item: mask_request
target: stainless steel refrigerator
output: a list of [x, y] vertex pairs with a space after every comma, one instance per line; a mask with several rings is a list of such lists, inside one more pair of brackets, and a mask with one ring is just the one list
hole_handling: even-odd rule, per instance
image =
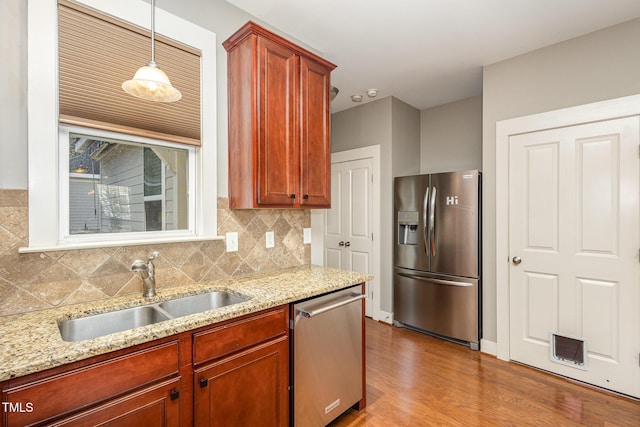
[[481, 335], [481, 173], [475, 170], [420, 175], [394, 178], [394, 217], [394, 323], [398, 326], [406, 326], [467, 344], [471, 349], [479, 350]]

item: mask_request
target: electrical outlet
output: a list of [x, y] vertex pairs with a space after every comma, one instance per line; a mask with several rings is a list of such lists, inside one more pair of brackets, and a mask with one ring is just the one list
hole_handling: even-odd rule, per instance
[[272, 248], [275, 246], [275, 242], [274, 233], [273, 231], [268, 231], [265, 233], [266, 247], [267, 248]]
[[229, 252], [233, 252], [238, 251], [238, 233], [236, 232], [230, 232], [226, 233], [226, 251]]
[[311, 228], [303, 228], [303, 244], [310, 244], [312, 239], [311, 236]]

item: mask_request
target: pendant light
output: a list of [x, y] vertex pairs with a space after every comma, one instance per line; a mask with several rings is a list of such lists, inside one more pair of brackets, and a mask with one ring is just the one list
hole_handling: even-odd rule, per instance
[[133, 79], [125, 81], [122, 85], [122, 89], [129, 94], [140, 98], [157, 102], [172, 102], [180, 100], [182, 96], [179, 90], [172, 86], [169, 79], [165, 73], [159, 68], [154, 59], [155, 49], [155, 0], [151, 0], [151, 59], [146, 65], [139, 68], [134, 75]]

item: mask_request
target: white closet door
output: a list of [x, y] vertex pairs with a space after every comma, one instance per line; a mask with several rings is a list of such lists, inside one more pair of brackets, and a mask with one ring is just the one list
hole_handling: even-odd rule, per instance
[[[371, 263], [373, 251], [371, 215], [372, 209], [372, 182], [371, 177], [373, 167], [371, 158], [356, 160], [332, 164], [331, 181], [332, 197], [332, 208], [326, 211], [325, 230], [325, 266], [367, 273], [372, 273]], [[366, 315], [371, 316], [372, 312], [372, 301], [370, 297], [366, 302]], [[367, 294], [370, 295], [369, 285], [367, 282]]]
[[[509, 240], [511, 261], [509, 291], [510, 315], [510, 359], [585, 382], [634, 396], [640, 396], [640, 371], [638, 358], [640, 351], [640, 226], [639, 119], [632, 117], [529, 133], [510, 137], [509, 145]], [[572, 357], [562, 359], [551, 355], [551, 332], [586, 342], [587, 356], [583, 364], [571, 362]]]

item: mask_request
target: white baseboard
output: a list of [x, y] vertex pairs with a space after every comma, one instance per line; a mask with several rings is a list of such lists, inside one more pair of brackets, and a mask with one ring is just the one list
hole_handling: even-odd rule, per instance
[[481, 352], [489, 354], [495, 356], [497, 355], [497, 343], [495, 342], [483, 339], [481, 340], [481, 344], [480, 346]]
[[380, 317], [380, 318], [376, 320], [383, 322], [390, 324], [393, 324], [393, 313], [387, 312], [381, 310], [379, 313]]

